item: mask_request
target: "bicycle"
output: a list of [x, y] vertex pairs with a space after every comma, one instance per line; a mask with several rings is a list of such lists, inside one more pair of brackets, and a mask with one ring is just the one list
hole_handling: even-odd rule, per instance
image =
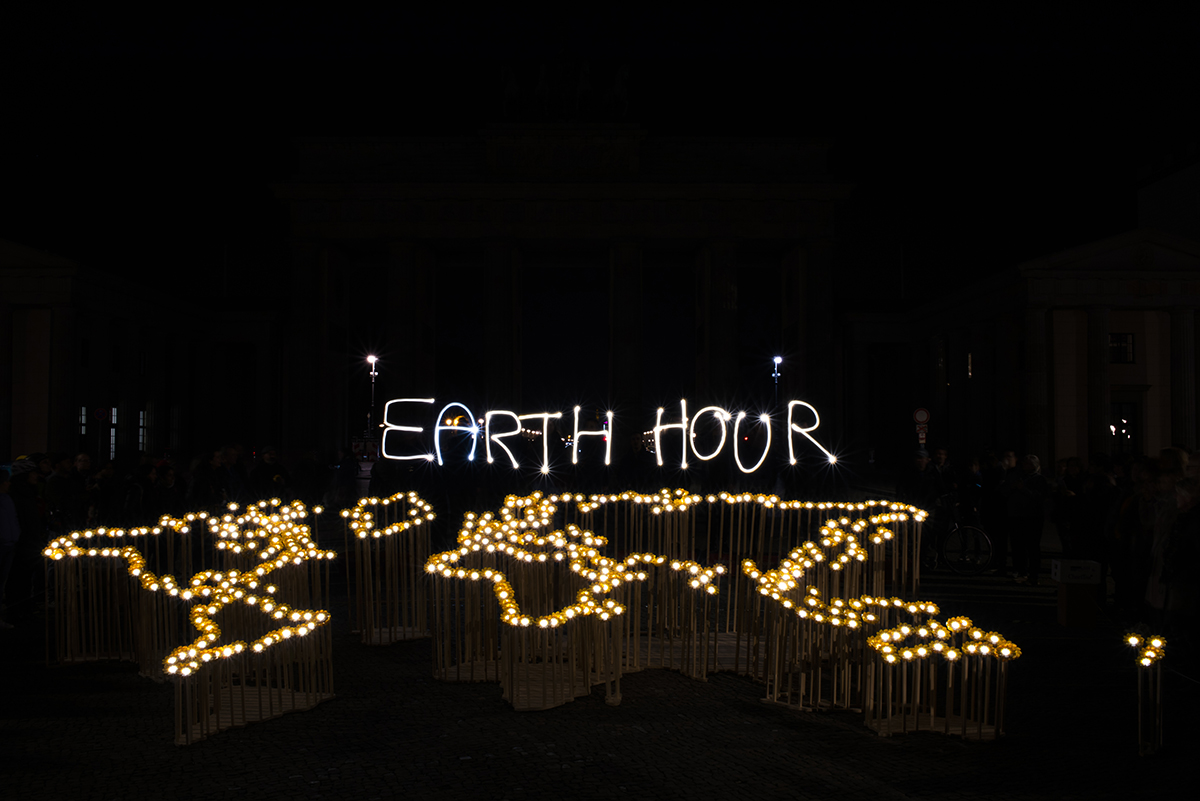
[[976, 526], [962, 524], [955, 522], [946, 537], [942, 547], [942, 558], [955, 572], [964, 575], [976, 575], [984, 571], [991, 563], [993, 551], [991, 540], [983, 529]]
[[961, 505], [953, 495], [947, 495], [939, 499], [937, 508], [948, 512], [950, 517], [949, 528], [938, 538], [937, 553], [943, 563], [960, 575], [976, 575], [988, 568], [992, 561], [993, 549], [991, 539], [981, 527], [962, 522]]

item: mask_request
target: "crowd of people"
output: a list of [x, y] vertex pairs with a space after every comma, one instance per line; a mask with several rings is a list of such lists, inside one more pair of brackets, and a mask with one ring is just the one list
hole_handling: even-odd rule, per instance
[[[1200, 555], [1200, 455], [1169, 447], [1156, 457], [1091, 455], [1088, 459], [1060, 459], [1051, 471], [1044, 470], [1037, 455], [1011, 451], [989, 452], [956, 465], [945, 448], [916, 451], [911, 466], [898, 477], [897, 494], [902, 500], [932, 511], [927, 557], [937, 558], [939, 536], [954, 519], [983, 527], [992, 543], [991, 571], [1019, 583], [1038, 584], [1042, 577], [1042, 540], [1049, 521], [1061, 541], [1063, 558], [1095, 561], [1100, 569], [1096, 603], [1106, 605], [1109, 580], [1115, 587], [1114, 603], [1124, 617], [1157, 625], [1194, 626], [1200, 615], [1197, 559]], [[33, 598], [41, 571], [40, 548], [52, 536], [89, 527], [146, 525], [164, 514], [175, 516], [268, 498], [297, 499], [335, 509], [351, 506], [361, 491], [359, 462], [349, 447], [326, 459], [298, 456], [285, 468], [277, 448], [266, 445], [256, 452], [232, 444], [186, 459], [141, 455], [95, 463], [88, 453], [26, 454], [0, 467], [0, 600], [12, 607]], [[415, 489], [441, 510], [482, 503], [485, 495], [512, 491], [513, 476], [468, 461], [432, 470], [426, 462], [377, 462], [367, 491], [376, 494]], [[573, 470], [570, 476], [536, 476], [539, 490], [563, 480], [585, 485], [601, 479]], [[622, 475], [649, 471], [653, 458], [636, 448]], [[12, 625], [0, 617], [0, 628]]]
[[992, 542], [991, 573], [1010, 576], [1017, 583], [1038, 584], [1041, 570], [1043, 536], [1050, 522], [1061, 540], [1063, 559], [1089, 560], [1098, 564], [1097, 604], [1106, 605], [1110, 579], [1114, 587], [1113, 603], [1124, 617], [1158, 626], [1193, 627], [1200, 616], [1200, 468], [1200, 456], [1179, 448], [1166, 448], [1156, 457], [1125, 455], [1115, 459], [1103, 453], [1093, 453], [1086, 462], [1075, 457], [1058, 460], [1050, 474], [1043, 470], [1037, 454], [1018, 455], [1015, 451], [989, 452], [955, 466], [945, 448], [937, 448], [931, 454], [922, 448], [915, 453], [911, 468], [898, 480], [897, 489], [902, 500], [932, 511], [930, 549], [936, 552], [938, 532], [955, 519], [982, 527]]

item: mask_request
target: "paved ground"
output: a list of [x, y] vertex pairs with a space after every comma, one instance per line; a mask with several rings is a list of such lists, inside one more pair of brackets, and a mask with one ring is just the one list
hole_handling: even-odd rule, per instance
[[[623, 703], [606, 707], [601, 690], [547, 713], [517, 713], [501, 700], [499, 686], [443, 684], [431, 679], [429, 640], [368, 648], [351, 637], [340, 613], [335, 627], [335, 699], [309, 711], [227, 732], [186, 748], [174, 745], [169, 734], [174, 697], [170, 686], [140, 678], [130, 664], [108, 663], [46, 669], [39, 621], [0, 634], [3, 692], [0, 720], [0, 797], [9, 799], [189, 799], [206, 797], [425, 798], [657, 797], [886, 799], [891, 798], [1125, 798], [1152, 793], [1177, 799], [1194, 776], [1193, 761], [1200, 738], [1191, 723], [1200, 711], [1200, 685], [1171, 671], [1166, 674], [1167, 748], [1151, 758], [1137, 755], [1135, 668], [1116, 621], [1103, 621], [1090, 630], [1063, 629], [1056, 624], [1051, 589], [1020, 589], [1002, 580], [969, 582], [934, 576], [923, 595], [957, 605], [977, 592], [980, 600], [969, 611], [981, 625], [1001, 631], [1022, 646], [1025, 656], [1013, 666], [1008, 736], [999, 742], [975, 743], [928, 733], [891, 738], [875, 737], [854, 713], [800, 713], [762, 703], [762, 687], [726, 673], [701, 683], [668, 671], [648, 671], [622, 679]], [[1189, 673], [1178, 653], [1165, 663]]]

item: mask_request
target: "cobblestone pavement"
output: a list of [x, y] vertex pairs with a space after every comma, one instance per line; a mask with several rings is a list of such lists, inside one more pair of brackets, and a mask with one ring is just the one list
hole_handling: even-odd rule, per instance
[[191, 799], [232, 796], [252, 798], [514, 798], [577, 797], [886, 799], [891, 798], [1111, 798], [1152, 793], [1175, 799], [1194, 775], [1193, 758], [1200, 740], [1191, 724], [1200, 708], [1200, 686], [1169, 670], [1164, 684], [1167, 701], [1166, 749], [1150, 758], [1137, 756], [1135, 669], [1131, 653], [1120, 643], [1121, 629], [1109, 621], [1089, 630], [1060, 629], [1045, 602], [1022, 605], [1017, 598], [971, 610], [978, 624], [1001, 631], [1022, 646], [1025, 655], [1013, 667], [1008, 707], [1009, 735], [999, 742], [975, 743], [928, 733], [880, 739], [852, 712], [802, 713], [762, 703], [763, 687], [726, 673], [701, 683], [669, 671], [653, 670], [624, 677], [620, 707], [605, 706], [602, 689], [552, 711], [514, 713], [495, 684], [446, 684], [431, 679], [429, 639], [373, 648], [358, 644], [339, 615], [335, 624], [335, 698], [309, 711], [225, 732], [186, 748], [174, 745], [169, 733], [173, 714], [173, 688], [139, 677], [132, 665], [114, 662], [45, 668], [41, 620], [0, 634], [4, 689], [0, 731], [0, 797], [7, 799]]

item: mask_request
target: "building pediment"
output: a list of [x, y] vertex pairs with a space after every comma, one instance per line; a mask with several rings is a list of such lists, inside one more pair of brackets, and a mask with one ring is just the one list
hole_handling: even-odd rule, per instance
[[1020, 270], [1024, 273], [1134, 273], [1140, 274], [1200, 272], [1200, 243], [1171, 234], [1150, 229], [1138, 229], [1123, 234], [1045, 256], [1020, 265]]

